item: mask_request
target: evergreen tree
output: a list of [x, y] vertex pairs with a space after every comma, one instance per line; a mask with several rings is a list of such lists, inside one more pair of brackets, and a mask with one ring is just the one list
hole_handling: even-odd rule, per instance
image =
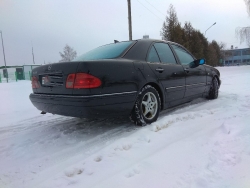
[[183, 28], [182, 28], [180, 23], [178, 23], [174, 30], [174, 38], [173, 42], [180, 43], [178, 44], [183, 44], [184, 42], [183, 35], [184, 37], [184, 32]]
[[191, 24], [190, 22], [185, 22], [184, 27], [183, 26], [184, 32], [183, 39], [185, 42], [184, 41], [183, 46], [189, 50], [190, 52], [191, 50], [191, 40], [193, 33], [194, 29]]
[[170, 5], [168, 10], [167, 13], [166, 19], [163, 24], [163, 26], [161, 30], [161, 35], [163, 40], [166, 40], [174, 42], [181, 44], [197, 58], [204, 58], [207, 60], [207, 64], [212, 66], [216, 66], [220, 65], [219, 60], [223, 58], [221, 50], [222, 52], [223, 45], [221, 46], [215, 41], [213, 39], [212, 43], [209, 43], [205, 37], [200, 31], [193, 28], [191, 23], [186, 21], [183, 28], [178, 20], [177, 14], [173, 6], [174, 5]]
[[215, 49], [217, 59], [216, 66], [220, 65], [220, 61], [223, 57], [222, 56], [221, 48], [219, 44], [214, 40], [213, 40], [211, 44], [212, 44], [214, 49]]
[[212, 66], [217, 66], [218, 64], [218, 57], [216, 53], [216, 49], [214, 47], [212, 43], [211, 42], [208, 46], [208, 55], [209, 53], [207, 60], [207, 64], [208, 64]]
[[161, 32], [162, 39], [165, 40], [170, 41], [177, 42], [177, 40], [180, 40], [181, 36], [181, 31], [180, 29], [181, 27], [179, 22], [177, 16], [175, 9], [171, 3], [167, 12], [166, 20], [164, 21], [163, 26]]
[[198, 32], [200, 31], [194, 30], [193, 29], [191, 37], [189, 38], [190, 48], [191, 48], [190, 50], [193, 55], [198, 58], [204, 58], [205, 56], [204, 50], [204, 46], [201, 35], [200, 34], [202, 33]]

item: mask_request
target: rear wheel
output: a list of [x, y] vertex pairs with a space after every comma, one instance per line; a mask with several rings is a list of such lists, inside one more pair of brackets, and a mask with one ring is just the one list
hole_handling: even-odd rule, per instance
[[218, 80], [215, 78], [213, 78], [210, 88], [209, 93], [207, 98], [210, 99], [214, 99], [218, 98], [219, 89]]
[[160, 98], [158, 93], [157, 90], [153, 87], [149, 85], [145, 85], [147, 86], [143, 87], [136, 100], [135, 105], [133, 109], [130, 117], [133, 122], [137, 125], [142, 126], [146, 126], [144, 125], [149, 124], [156, 121], [159, 115], [161, 104]]

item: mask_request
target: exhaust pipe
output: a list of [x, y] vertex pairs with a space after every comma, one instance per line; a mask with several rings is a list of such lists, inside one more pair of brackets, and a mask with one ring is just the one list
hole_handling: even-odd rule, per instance
[[46, 114], [48, 112], [42, 111], [41, 114]]

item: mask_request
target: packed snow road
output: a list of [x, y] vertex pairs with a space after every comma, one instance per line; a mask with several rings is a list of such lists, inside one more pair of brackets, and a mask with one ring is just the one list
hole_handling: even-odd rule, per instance
[[[77, 161], [90, 155], [116, 140], [123, 135], [127, 135], [138, 127], [132, 126], [127, 119], [115, 119], [103, 120], [91, 119], [87, 120], [85, 119], [73, 118], [49, 115], [45, 117], [35, 115], [35, 117], [29, 118], [7, 126], [0, 126], [0, 167], [5, 170], [0, 170], [0, 187], [19, 187], [21, 182], [24, 188], [32, 182], [36, 182], [35, 177], [41, 172], [46, 171], [43, 175], [43, 179], [49, 178], [54, 169], [60, 168], [64, 169], [68, 165], [67, 160], [73, 157]], [[37, 114], [40, 112], [33, 109]], [[13, 118], [15, 118], [15, 114], [13, 114]], [[50, 173], [47, 172], [49, 168]]]
[[163, 187], [184, 188], [189, 187], [226, 188], [250, 188], [250, 66], [242, 66], [240, 67], [224, 67], [220, 68], [222, 84], [218, 99], [214, 100], [199, 99], [180, 107], [163, 112], [157, 122], [142, 128], [135, 126], [126, 119], [113, 119], [105, 120], [72, 118], [48, 114], [42, 115], [33, 107], [28, 98], [31, 89], [30, 82], [24, 81], [13, 83], [0, 83], [0, 100], [1, 104], [0, 113], [0, 187], [9, 188], [15, 187], [24, 188], [43, 187], [47, 188], [56, 187], [127, 187]]

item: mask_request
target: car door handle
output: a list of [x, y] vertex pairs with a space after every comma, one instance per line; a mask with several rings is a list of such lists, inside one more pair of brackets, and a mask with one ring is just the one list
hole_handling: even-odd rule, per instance
[[189, 73], [189, 69], [187, 68], [184, 69], [186, 73]]
[[165, 70], [162, 68], [156, 68], [158, 69], [154, 69], [159, 72], [163, 72]]

